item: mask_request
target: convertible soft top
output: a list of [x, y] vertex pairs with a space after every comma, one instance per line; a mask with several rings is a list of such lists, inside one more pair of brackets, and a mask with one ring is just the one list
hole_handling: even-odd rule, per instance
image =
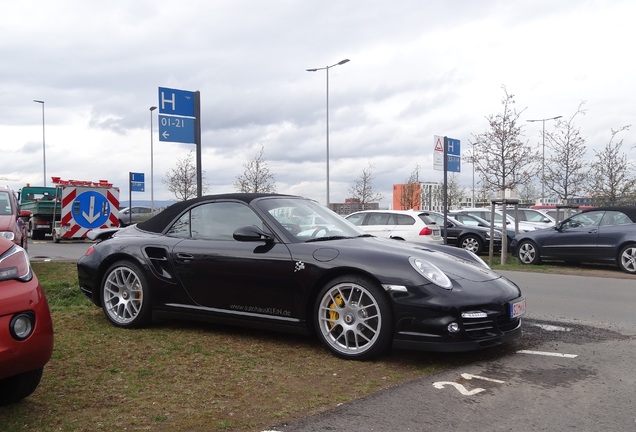
[[276, 194], [268, 193], [229, 193], [227, 194], [208, 195], [178, 202], [170, 206], [160, 213], [144, 222], [137, 224], [138, 228], [148, 232], [161, 233], [168, 227], [182, 214], [189, 208], [203, 202], [226, 201], [241, 201], [249, 204], [256, 199], [266, 197], [291, 197], [291, 195]]
[[584, 210], [580, 213], [585, 213], [593, 211], [619, 211], [626, 214], [632, 221], [632, 222], [636, 223], [636, 206], [605, 206], [601, 207], [594, 207]]

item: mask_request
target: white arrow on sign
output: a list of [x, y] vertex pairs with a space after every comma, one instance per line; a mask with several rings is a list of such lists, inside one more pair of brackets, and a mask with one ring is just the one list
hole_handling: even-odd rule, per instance
[[165, 130], [162, 134], [162, 135], [164, 138], [165, 139], [166, 139], [171, 135], [166, 131]]
[[91, 195], [90, 200], [89, 209], [90, 215], [87, 215], [86, 212], [82, 212], [83, 217], [90, 223], [92, 224], [96, 219], [100, 217], [100, 212], [95, 213], [95, 197]]

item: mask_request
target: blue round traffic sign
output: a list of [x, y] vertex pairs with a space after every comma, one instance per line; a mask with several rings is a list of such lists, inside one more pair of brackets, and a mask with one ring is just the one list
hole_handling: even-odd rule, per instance
[[110, 215], [110, 205], [107, 199], [103, 194], [93, 191], [86, 191], [77, 196], [72, 205], [72, 212], [73, 218], [81, 227], [90, 229], [97, 228], [106, 223]]

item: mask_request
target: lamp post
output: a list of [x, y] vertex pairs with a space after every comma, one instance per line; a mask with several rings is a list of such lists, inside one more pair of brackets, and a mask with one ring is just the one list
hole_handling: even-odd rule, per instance
[[305, 71], [314, 72], [324, 70], [326, 71], [326, 204], [328, 208], [330, 205], [330, 192], [329, 185], [330, 181], [329, 176], [329, 112], [329, 69], [336, 66], [344, 64], [350, 61], [349, 59], [344, 59], [337, 63], [330, 66], [320, 68], [316, 68], [308, 69]]
[[153, 111], [157, 109], [156, 105], [149, 108], [150, 112], [150, 146], [151, 152], [150, 156], [151, 166], [150, 180], [151, 198], [151, 212], [154, 212], [154, 188], [153, 155]]
[[44, 101], [40, 100], [32, 100], [36, 103], [37, 103], [41, 104], [42, 108], [42, 131], [43, 139], [42, 137], [43, 153], [43, 181], [44, 179], [43, 186], [47, 187], [46, 186], [47, 183], [46, 178], [47, 178], [46, 173], [46, 163], [45, 140], [45, 124], [44, 105]]
[[529, 122], [536, 122], [541, 121], [543, 125], [542, 136], [542, 180], [541, 178], [542, 187], [541, 204], [545, 204], [545, 122], [549, 120], [555, 120], [560, 118], [563, 116], [558, 116], [550, 118], [538, 119], [526, 120]]

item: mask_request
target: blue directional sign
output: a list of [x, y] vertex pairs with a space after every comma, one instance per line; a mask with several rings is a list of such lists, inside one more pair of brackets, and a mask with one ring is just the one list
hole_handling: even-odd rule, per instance
[[159, 98], [159, 114], [165, 114], [178, 116], [193, 117], [195, 116], [195, 99], [194, 92], [160, 87], [158, 88]]
[[195, 144], [195, 118], [179, 117], [163, 115], [159, 115], [159, 141], [176, 142]]
[[130, 172], [130, 190], [133, 192], [144, 192], [145, 190], [145, 177], [144, 173], [136, 173]]
[[81, 227], [91, 229], [98, 228], [107, 222], [110, 215], [110, 204], [107, 199], [103, 194], [93, 191], [86, 191], [77, 196], [73, 203], [73, 218]]
[[447, 138], [447, 171], [452, 172], [461, 172], [461, 161], [460, 140], [449, 138]]

